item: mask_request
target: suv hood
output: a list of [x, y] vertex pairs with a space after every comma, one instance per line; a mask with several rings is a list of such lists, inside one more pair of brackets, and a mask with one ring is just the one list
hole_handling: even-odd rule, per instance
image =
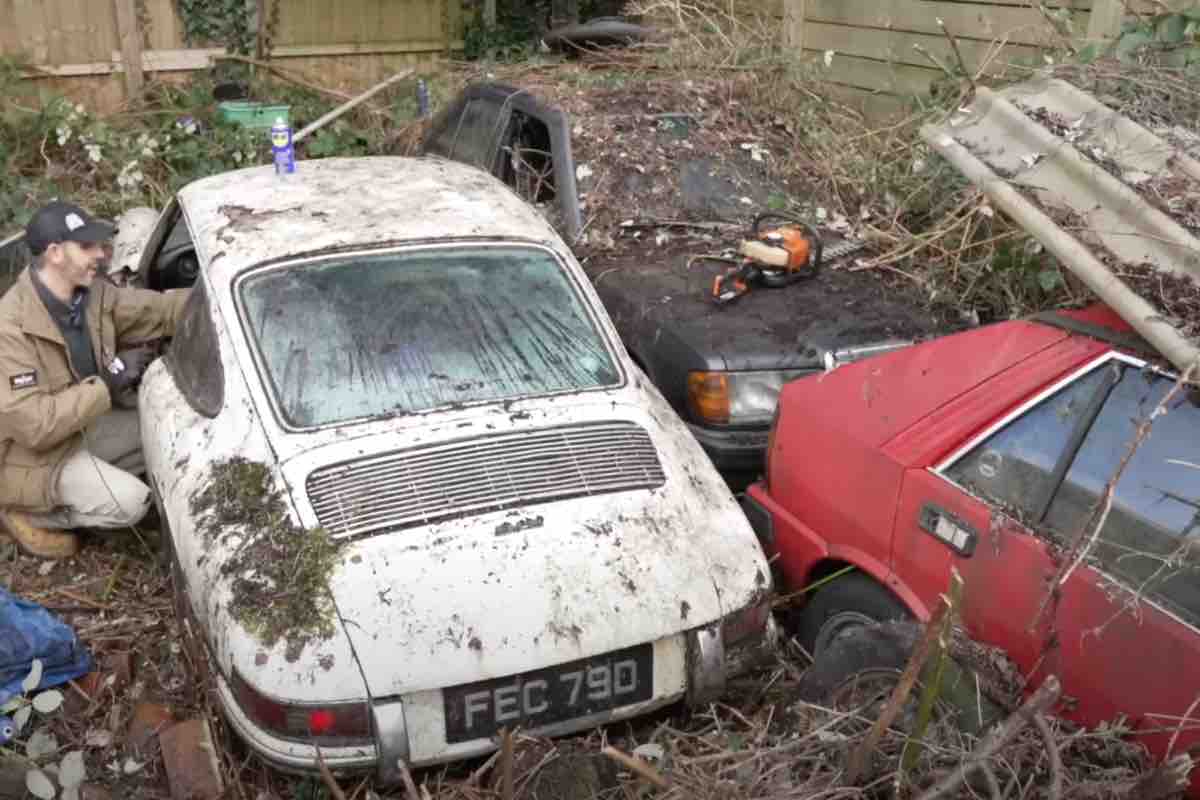
[[[363, 535], [350, 541], [329, 586], [373, 697], [404, 694], [522, 672], [666, 637], [713, 621], [754, 601], [769, 585], [769, 570], [753, 533], [729, 491], [681, 423], [647, 392], [644, 403], [626, 404], [594, 398], [541, 406], [532, 411], [441, 426], [435, 440], [451, 448], [483, 446], [501, 436], [505, 441], [588, 425], [636, 427], [648, 433], [665, 478], [659, 485], [532, 502], [441, 521]], [[313, 468], [412, 449], [415, 431], [329, 445], [307, 452], [283, 466], [304, 525], [318, 525], [318, 515], [303, 488]], [[423, 445], [433, 436], [426, 428]]]
[[756, 288], [730, 306], [717, 309], [708, 297], [711, 276], [702, 263], [688, 268], [688, 254], [656, 254], [656, 263], [603, 270], [593, 277], [594, 284], [623, 338], [644, 356], [664, 346], [666, 340], [683, 343], [693, 351], [691, 367], [717, 370], [820, 369], [824, 364], [824, 353], [883, 342], [915, 341], [954, 327], [930, 315], [919, 300], [898, 296], [872, 275], [825, 269], [814, 278], [782, 289]]

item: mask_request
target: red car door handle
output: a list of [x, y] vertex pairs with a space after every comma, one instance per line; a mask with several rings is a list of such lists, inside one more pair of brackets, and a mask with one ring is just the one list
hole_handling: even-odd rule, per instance
[[979, 535], [974, 527], [955, 515], [935, 504], [928, 503], [923, 505], [919, 513], [918, 525], [922, 529], [964, 557], [969, 557], [973, 554]]

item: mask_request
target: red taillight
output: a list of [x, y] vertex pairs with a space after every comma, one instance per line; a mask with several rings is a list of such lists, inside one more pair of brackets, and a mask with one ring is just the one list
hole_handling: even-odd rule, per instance
[[339, 744], [355, 740], [368, 741], [372, 736], [367, 704], [363, 702], [336, 704], [327, 706], [295, 705], [274, 700], [260, 693], [234, 672], [232, 684], [237, 702], [242, 710], [255, 724], [280, 737], [308, 742], [315, 740], [336, 740]]
[[309, 712], [308, 719], [308, 726], [313, 735], [318, 736], [328, 735], [335, 729], [337, 720], [333, 711], [326, 709], [317, 710]]

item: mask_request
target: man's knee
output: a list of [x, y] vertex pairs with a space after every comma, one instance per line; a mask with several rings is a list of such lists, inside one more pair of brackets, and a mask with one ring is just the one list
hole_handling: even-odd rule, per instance
[[133, 486], [133, 481], [115, 498], [117, 507], [113, 510], [114, 527], [132, 526], [138, 524], [147, 514], [152, 501], [150, 488], [140, 481], [136, 481], [137, 486]]
[[96, 458], [82, 450], [67, 462], [59, 479], [59, 493], [75, 527], [117, 528], [135, 525], [144, 518], [152, 501], [150, 488], [135, 476]]

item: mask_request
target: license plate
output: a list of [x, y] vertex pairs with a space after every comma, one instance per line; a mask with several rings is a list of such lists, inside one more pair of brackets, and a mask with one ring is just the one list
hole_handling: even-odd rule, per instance
[[452, 687], [443, 691], [447, 743], [456, 743], [492, 736], [503, 728], [532, 729], [648, 700], [653, 696], [653, 661], [651, 643], [520, 675]]

